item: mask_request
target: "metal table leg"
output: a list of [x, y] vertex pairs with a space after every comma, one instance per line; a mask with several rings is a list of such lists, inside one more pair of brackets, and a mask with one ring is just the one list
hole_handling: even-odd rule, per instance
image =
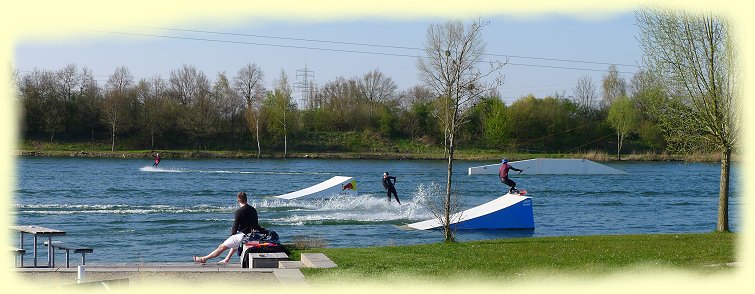
[[48, 267], [53, 267], [54, 265], [54, 258], [53, 253], [54, 255], [53, 247], [51, 241], [51, 237], [52, 236], [48, 235], [48, 258]]
[[35, 233], [33, 239], [34, 242], [33, 247], [33, 251], [34, 267], [37, 267], [37, 236]]
[[[24, 249], [24, 233], [22, 232], [20, 232], [19, 245], [20, 248], [23, 249]], [[20, 259], [20, 267], [23, 267], [24, 255], [25, 254], [21, 254]]]

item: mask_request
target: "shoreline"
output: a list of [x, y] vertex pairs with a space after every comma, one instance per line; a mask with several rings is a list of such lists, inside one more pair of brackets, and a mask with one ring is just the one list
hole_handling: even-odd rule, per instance
[[[536, 158], [582, 158], [598, 162], [644, 161], [687, 162], [720, 162], [720, 154], [705, 154], [677, 155], [662, 153], [624, 154], [620, 161], [613, 156], [603, 153], [591, 153], [553, 154], [525, 153], [515, 153], [508, 156], [509, 160], [520, 160]], [[260, 159], [282, 159], [286, 158], [301, 159], [337, 159], [360, 160], [446, 160], [445, 154], [439, 153], [409, 153], [387, 152], [293, 152], [284, 157], [282, 153], [273, 153], [261, 154]], [[18, 157], [62, 157], [85, 158], [152, 158], [153, 151], [136, 150], [118, 151], [94, 151], [88, 150], [84, 151], [56, 150], [20, 150], [16, 149], [14, 155]], [[241, 151], [195, 151], [173, 150], [155, 150], [160, 153], [162, 158], [183, 159], [209, 159], [216, 158], [257, 159], [256, 153]], [[460, 150], [455, 155], [455, 160], [488, 161], [499, 161], [502, 154]], [[739, 162], [739, 156], [734, 155], [732, 161]]]

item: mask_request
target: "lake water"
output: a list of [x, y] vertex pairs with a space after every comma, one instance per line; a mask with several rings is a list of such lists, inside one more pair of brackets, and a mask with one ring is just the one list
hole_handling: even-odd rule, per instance
[[[446, 161], [331, 160], [305, 159], [269, 160], [237, 159], [163, 160], [160, 172], [143, 171], [152, 161], [144, 159], [24, 158], [16, 160], [15, 223], [23, 225], [37, 225], [66, 231], [67, 235], [58, 239], [92, 247], [96, 252], [87, 256], [89, 262], [125, 262], [190, 261], [192, 255], [203, 255], [213, 249], [228, 236], [232, 224], [236, 193], [243, 190], [250, 195], [250, 204], [257, 208], [262, 226], [276, 231], [284, 242], [292, 242], [300, 237], [321, 239], [330, 247], [362, 247], [441, 242], [441, 231], [420, 231], [404, 229], [401, 225], [433, 218], [421, 203], [429, 197], [441, 197], [434, 187], [445, 187]], [[715, 229], [717, 215], [719, 168], [718, 163], [623, 162], [605, 164], [624, 171], [626, 175], [513, 175], [512, 179], [533, 198], [535, 230], [501, 230], [457, 231], [457, 238], [461, 241], [510, 237], [658, 233], [710, 232]], [[464, 208], [479, 205], [504, 194], [505, 188], [494, 175], [467, 176], [467, 168], [496, 162], [456, 161], [454, 185]], [[358, 196], [303, 200], [284, 200], [272, 197], [314, 185], [336, 175], [351, 176], [357, 179]], [[740, 172], [735, 164], [733, 169], [730, 204], [730, 221], [732, 229], [736, 231], [740, 220], [741, 195]], [[403, 205], [388, 204], [380, 180], [385, 170], [398, 178], [396, 187]], [[32, 255], [26, 254], [28, 264]]]

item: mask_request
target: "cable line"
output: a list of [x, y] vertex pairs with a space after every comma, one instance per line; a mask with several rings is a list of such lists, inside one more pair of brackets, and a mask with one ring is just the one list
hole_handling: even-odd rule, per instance
[[[302, 49], [325, 51], [363, 54], [403, 57], [420, 58], [428, 58], [423, 56], [417, 55], [393, 53], [368, 51], [344, 49], [313, 47], [307, 46], [289, 45], [253, 42], [228, 40], [210, 39], [206, 38], [188, 37], [167, 35], [163, 35], [109, 31], [89, 30], [84, 30], [86, 31], [100, 33], [125, 35], [149, 37], [199, 41], [213, 42], [218, 43], [226, 43], [248, 45]], [[605, 72], [605, 70], [584, 68], [557, 66], [517, 63], [504, 63], [509, 65], [532, 67], [574, 70], [601, 72]], [[635, 74], [635, 72], [627, 72], [619, 71], [619, 73], [631, 74]], [[479, 61], [482, 63], [488, 63], [494, 61]]]
[[570, 153], [576, 150], [593, 143], [613, 135], [615, 134], [611, 133], [607, 135], [592, 141], [585, 144], [581, 145], [566, 152], [566, 153]]
[[[263, 38], [287, 40], [335, 44], [375, 47], [424, 51], [424, 48], [368, 43], [349, 42], [341, 41], [300, 38], [275, 36], [254, 34], [224, 32], [203, 30], [184, 29], [157, 27], [151, 27], [137, 26], [141, 28], [186, 32], [211, 34]], [[625, 64], [593, 61], [539, 57], [519, 55], [501, 54], [486, 53], [482, 55], [488, 56], [512, 58], [528, 59], [550, 61], [593, 64], [604, 65], [612, 65], [632, 67], [641, 68], [641, 66], [630, 64]]]

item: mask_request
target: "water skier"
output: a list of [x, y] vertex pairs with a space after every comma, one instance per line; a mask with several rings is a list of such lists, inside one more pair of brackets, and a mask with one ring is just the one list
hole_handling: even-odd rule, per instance
[[508, 161], [505, 157], [502, 161], [501, 167], [499, 169], [499, 173], [500, 181], [510, 187], [509, 192], [510, 193], [514, 193], [519, 194], [519, 190], [515, 189], [516, 184], [517, 183], [508, 178], [508, 174], [509, 170], [519, 171], [517, 172], [521, 173], [523, 169], [518, 169], [508, 164]]
[[384, 187], [387, 191], [387, 195], [389, 203], [391, 202], [391, 192], [400, 206], [401, 204], [397, 195], [397, 192], [395, 188], [396, 177], [391, 176], [390, 177], [388, 172], [384, 172], [382, 183]]
[[156, 156], [154, 158], [155, 162], [154, 162], [152, 167], [155, 167], [156, 168], [159, 164], [161, 160], [161, 158], [159, 154], [160, 153], [156, 153]]

